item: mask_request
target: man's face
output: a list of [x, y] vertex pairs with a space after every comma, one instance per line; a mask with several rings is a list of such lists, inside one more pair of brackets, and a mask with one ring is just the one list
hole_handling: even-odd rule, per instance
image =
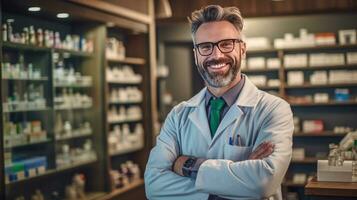
[[[241, 59], [244, 54], [245, 56], [245, 44], [238, 42], [234, 42], [234, 48], [232, 52], [226, 53], [222, 53], [218, 47], [214, 46], [211, 54], [206, 56], [201, 55], [196, 48], [194, 49], [195, 61], [199, 72], [205, 81], [209, 86], [217, 88], [224, 87], [228, 85], [234, 81], [240, 71]], [[195, 35], [195, 44], [199, 44], [207, 42], [215, 43], [223, 40], [230, 39], [241, 39], [240, 32], [230, 23], [226, 21], [220, 21], [218, 22], [211, 22], [202, 24], [198, 29]]]

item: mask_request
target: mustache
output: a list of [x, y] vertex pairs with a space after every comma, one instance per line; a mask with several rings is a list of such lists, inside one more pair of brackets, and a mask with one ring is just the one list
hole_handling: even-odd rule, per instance
[[215, 65], [225, 63], [233, 63], [233, 60], [229, 58], [222, 58], [218, 59], [211, 59], [203, 62], [203, 66], [206, 67], [208, 67], [210, 65]]

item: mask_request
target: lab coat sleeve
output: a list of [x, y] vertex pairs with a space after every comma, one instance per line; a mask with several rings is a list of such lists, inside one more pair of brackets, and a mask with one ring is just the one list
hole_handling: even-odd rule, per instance
[[156, 200], [161, 199], [165, 200], [170, 199], [185, 199], [185, 195], [191, 195], [195, 192], [197, 192], [194, 187], [194, 180], [189, 178], [180, 176], [172, 171], [172, 166], [174, 162], [178, 156], [180, 152], [177, 139], [178, 127], [176, 121], [175, 112], [174, 108], [169, 114], [165, 121], [157, 140], [156, 146], [152, 150], [150, 154], [145, 173], [145, 185], [146, 195], [148, 199], [154, 199]]
[[213, 194], [232, 199], [239, 198], [247, 198], [258, 199], [274, 195], [278, 190], [290, 162], [292, 150], [292, 140], [293, 126], [292, 113], [289, 105], [285, 101], [281, 101], [269, 112], [260, 113], [263, 117], [257, 139], [254, 144], [254, 148], [264, 141], [268, 140], [273, 142], [275, 146], [274, 152], [266, 158], [259, 160], [249, 160], [234, 162], [229, 160], [217, 159], [211, 159], [204, 162], [199, 169], [195, 185], [198, 191]]

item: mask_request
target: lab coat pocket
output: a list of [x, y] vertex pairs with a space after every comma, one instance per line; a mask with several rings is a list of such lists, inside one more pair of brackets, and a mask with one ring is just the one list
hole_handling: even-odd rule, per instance
[[224, 148], [224, 159], [226, 159], [234, 161], [238, 161], [247, 160], [252, 151], [253, 146], [237, 146], [226, 144]]

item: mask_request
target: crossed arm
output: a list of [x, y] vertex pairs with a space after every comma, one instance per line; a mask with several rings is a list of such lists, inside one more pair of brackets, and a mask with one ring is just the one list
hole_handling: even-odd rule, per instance
[[145, 186], [148, 199], [201, 199], [208, 194], [215, 194], [229, 199], [244, 198], [257, 199], [263, 197], [270, 196], [276, 193], [279, 187], [287, 169], [291, 158], [293, 125], [291, 109], [288, 105], [284, 104], [273, 110], [262, 125], [259, 132], [258, 141], [272, 141], [272, 143], [262, 143], [260, 147], [256, 147], [248, 160], [235, 162], [230, 160], [220, 159], [208, 159], [201, 164], [198, 171], [196, 179], [188, 178], [182, 176], [182, 165], [186, 161], [187, 157], [180, 155], [180, 148], [178, 142], [178, 135], [179, 129], [177, 119], [174, 112], [170, 113], [157, 140], [157, 144], [151, 152], [145, 173]]
[[[264, 142], [258, 146], [257, 149], [252, 152], [248, 159], [248, 160], [261, 159], [265, 158], [272, 154], [274, 150], [274, 144], [271, 142]], [[181, 176], [185, 176], [182, 170], [184, 163], [192, 156], [180, 155], [175, 161], [172, 168], [175, 173]], [[199, 168], [199, 166], [197, 166], [197, 171]], [[202, 164], [201, 162], [199, 165]]]

